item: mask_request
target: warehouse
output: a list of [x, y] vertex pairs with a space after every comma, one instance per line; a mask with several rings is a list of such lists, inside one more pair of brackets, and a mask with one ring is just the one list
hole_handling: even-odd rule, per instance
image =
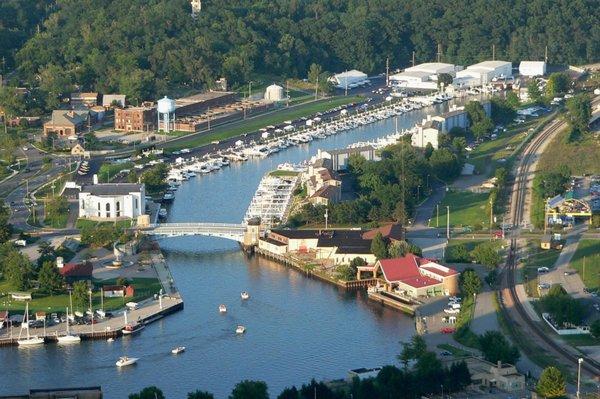
[[436, 90], [438, 87], [437, 79], [439, 74], [448, 74], [454, 77], [460, 68], [452, 64], [442, 63], [424, 63], [412, 67], [406, 68], [403, 72], [389, 76], [390, 81], [392, 85], [407, 88]]
[[540, 76], [544, 76], [546, 73], [546, 63], [543, 61], [522, 61], [519, 65], [519, 74], [522, 76], [533, 77]]
[[187, 97], [176, 99], [175, 102], [176, 111], [175, 112], [177, 117], [192, 115], [198, 115], [205, 112], [210, 108], [214, 108], [235, 102], [237, 98], [237, 94], [234, 92], [208, 91], [208, 92], [201, 93]]
[[502, 61], [486, 61], [472, 65], [461, 71], [457, 72], [454, 84], [460, 87], [480, 86], [491, 82], [496, 78], [505, 78], [512, 77], [512, 65], [510, 62]]
[[368, 76], [364, 73], [360, 71], [356, 70], [351, 70], [345, 72], [334, 75], [328, 80], [331, 82], [338, 88], [343, 89], [349, 88], [353, 88], [369, 83]]

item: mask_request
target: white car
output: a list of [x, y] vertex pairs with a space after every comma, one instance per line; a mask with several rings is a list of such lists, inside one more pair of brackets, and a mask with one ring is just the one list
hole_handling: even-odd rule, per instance
[[537, 270], [538, 273], [547, 273], [549, 272], [549, 268], [547, 267], [538, 267]]
[[454, 296], [448, 297], [449, 301], [454, 302], [461, 302], [462, 299], [460, 297]]
[[443, 312], [450, 314], [456, 314], [460, 312], [460, 310], [458, 309], [451, 308], [447, 308], [443, 310], [445, 311]]

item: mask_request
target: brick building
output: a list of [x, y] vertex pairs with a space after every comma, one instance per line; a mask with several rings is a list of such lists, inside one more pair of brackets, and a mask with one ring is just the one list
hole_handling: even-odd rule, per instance
[[120, 108], [115, 109], [114, 126], [114, 130], [118, 131], [133, 132], [147, 132], [155, 130], [157, 121], [156, 107], [128, 107], [130, 108], [118, 109]]

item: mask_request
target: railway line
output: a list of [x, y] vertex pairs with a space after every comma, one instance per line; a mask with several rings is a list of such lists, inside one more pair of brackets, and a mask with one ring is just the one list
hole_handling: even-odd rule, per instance
[[[543, 343], [551, 352], [576, 368], [579, 358], [583, 358], [582, 370], [594, 378], [600, 377], [600, 363], [586, 356], [573, 353], [556, 342], [535, 322], [529, 316], [519, 298], [516, 288], [517, 258], [517, 242], [518, 236], [517, 231], [512, 231], [510, 241], [510, 248], [503, 280], [500, 302], [504, 312], [508, 317], [509, 322], [513, 324], [521, 324], [516, 320], [510, 317], [509, 304], [513, 306], [516, 311], [521, 322], [538, 338], [538, 342]], [[522, 225], [526, 201], [529, 176], [534, 173], [533, 168], [541, 147], [567, 124], [561, 120], [555, 120], [529, 143], [525, 149], [517, 169], [511, 195], [510, 220], [514, 227]], [[599, 103], [599, 97], [593, 101], [593, 107]]]

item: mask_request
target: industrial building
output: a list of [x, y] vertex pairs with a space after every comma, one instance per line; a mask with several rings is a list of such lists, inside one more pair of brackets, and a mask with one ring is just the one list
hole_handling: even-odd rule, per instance
[[490, 83], [497, 78], [507, 78], [512, 77], [512, 63], [505, 61], [485, 61], [480, 63], [469, 66], [465, 69], [456, 73], [456, 77], [453, 83], [454, 87], [464, 87], [481, 86]]
[[368, 76], [364, 73], [360, 71], [356, 70], [351, 70], [342, 73], [336, 74], [329, 79], [337, 88], [344, 89], [351, 89], [368, 83]]
[[140, 106], [142, 107], [116, 108], [115, 110], [114, 125], [114, 131], [137, 132], [147, 132], [154, 131], [156, 126], [156, 107], [152, 106]]
[[461, 67], [451, 64], [434, 62], [432, 63], [425, 63], [406, 68], [403, 72], [389, 76], [389, 80], [392, 85], [404, 88], [434, 90], [438, 89], [438, 74], [448, 74], [454, 77]]
[[278, 85], [274, 84], [269, 86], [268, 86], [265, 91], [264, 98], [265, 101], [276, 102], [284, 100], [284, 88]]
[[544, 76], [546, 73], [546, 62], [542, 61], [521, 61], [519, 65], [519, 74], [522, 76], [533, 77], [540, 76]]
[[177, 117], [181, 117], [191, 115], [198, 115], [206, 111], [210, 108], [214, 108], [234, 102], [237, 98], [237, 93], [233, 92], [209, 91], [210, 92], [199, 93], [191, 96], [180, 98], [175, 100], [175, 113]]

